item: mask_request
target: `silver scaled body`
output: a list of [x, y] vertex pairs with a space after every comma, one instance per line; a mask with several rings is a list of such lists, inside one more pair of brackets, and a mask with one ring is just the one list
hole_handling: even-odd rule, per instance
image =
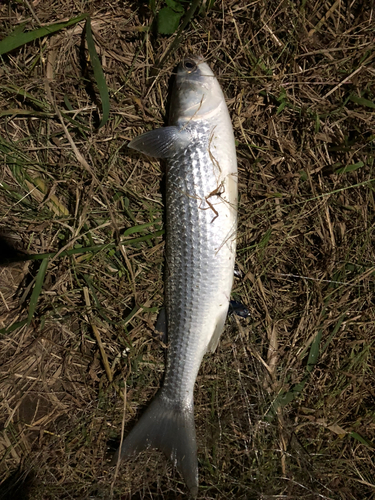
[[195, 433], [193, 393], [195, 382], [204, 354], [216, 348], [227, 315], [232, 285], [236, 247], [237, 207], [237, 167], [234, 138], [231, 121], [221, 88], [208, 65], [199, 58], [188, 58], [181, 63], [177, 73], [172, 100], [169, 126], [143, 134], [132, 141], [129, 146], [149, 155], [166, 159], [166, 234], [165, 299], [168, 345], [167, 364], [163, 386], [138, 423], [123, 442], [121, 457], [127, 458], [148, 447], [155, 447], [163, 450], [170, 457], [182, 474], [193, 497], [197, 495], [198, 486], [197, 450]]

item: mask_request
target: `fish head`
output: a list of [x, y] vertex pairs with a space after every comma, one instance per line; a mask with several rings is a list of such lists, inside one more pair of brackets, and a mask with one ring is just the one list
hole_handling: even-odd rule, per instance
[[201, 56], [191, 56], [185, 58], [178, 66], [172, 98], [169, 123], [172, 125], [182, 125], [189, 121], [207, 118], [225, 103], [223, 94], [219, 84], [208, 64], [206, 64]]

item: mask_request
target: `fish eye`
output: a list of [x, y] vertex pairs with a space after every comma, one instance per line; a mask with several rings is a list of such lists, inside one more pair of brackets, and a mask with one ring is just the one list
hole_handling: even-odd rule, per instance
[[197, 64], [191, 59], [185, 59], [183, 62], [183, 66], [185, 70], [189, 73], [190, 73], [194, 72], [197, 68]]

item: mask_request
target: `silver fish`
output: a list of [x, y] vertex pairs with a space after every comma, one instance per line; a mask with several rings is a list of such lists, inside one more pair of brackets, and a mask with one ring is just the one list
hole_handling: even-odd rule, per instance
[[167, 319], [168, 347], [167, 364], [163, 386], [117, 452], [114, 461], [119, 457], [127, 459], [148, 448], [159, 448], [172, 460], [182, 475], [193, 497], [198, 494], [198, 472], [193, 393], [195, 382], [204, 353], [215, 350], [226, 319], [233, 279], [236, 244], [237, 210], [237, 165], [233, 129], [223, 93], [212, 71], [200, 56], [183, 59], [178, 68], [171, 104], [170, 126], [144, 133], [130, 142], [129, 147], [154, 157], [166, 159], [166, 245], [165, 302]]

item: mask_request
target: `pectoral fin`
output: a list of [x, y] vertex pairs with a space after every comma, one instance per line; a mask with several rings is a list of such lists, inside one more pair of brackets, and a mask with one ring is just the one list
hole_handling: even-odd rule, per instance
[[187, 147], [191, 140], [190, 132], [182, 130], [175, 126], [169, 126], [147, 132], [133, 139], [128, 145], [128, 147], [139, 151], [150, 156], [158, 158], [169, 158], [175, 155], [178, 151]]

